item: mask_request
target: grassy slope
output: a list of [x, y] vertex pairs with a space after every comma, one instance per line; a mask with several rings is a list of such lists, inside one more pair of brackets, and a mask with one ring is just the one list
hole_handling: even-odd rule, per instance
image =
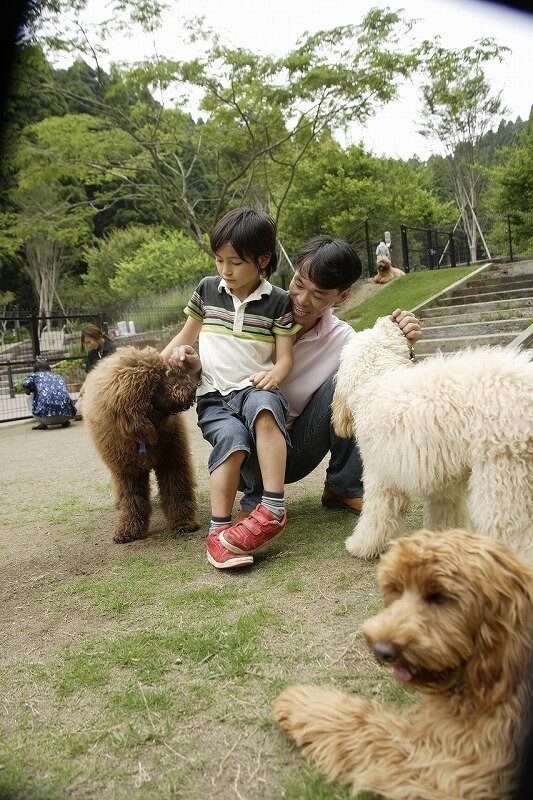
[[477, 266], [462, 268], [450, 268], [438, 270], [414, 272], [385, 286], [379, 294], [364, 301], [359, 305], [343, 313], [341, 311], [340, 316], [350, 322], [357, 331], [372, 326], [377, 318], [391, 313], [396, 308], [410, 309], [439, 292], [476, 269]]

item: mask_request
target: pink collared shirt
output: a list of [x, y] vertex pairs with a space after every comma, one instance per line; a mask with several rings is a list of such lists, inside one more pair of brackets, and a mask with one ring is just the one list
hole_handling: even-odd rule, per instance
[[325, 381], [338, 371], [341, 349], [348, 343], [355, 333], [350, 325], [336, 317], [331, 309], [327, 309], [316, 325], [295, 342], [293, 349], [294, 357], [294, 366], [288, 377], [280, 384], [280, 388], [290, 402], [289, 428], [294, 418], [301, 414], [312, 396]]

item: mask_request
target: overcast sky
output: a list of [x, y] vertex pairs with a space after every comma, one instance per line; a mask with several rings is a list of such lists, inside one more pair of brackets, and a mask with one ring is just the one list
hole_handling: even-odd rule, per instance
[[[156, 32], [153, 40], [148, 36], [115, 39], [108, 43], [113, 60], [135, 60], [154, 53], [154, 43], [160, 55], [184, 57], [178, 38], [185, 17], [204, 16], [207, 25], [217, 31], [224, 44], [246, 48], [258, 53], [280, 55], [289, 51], [305, 31], [313, 32], [346, 24], [358, 24], [370, 7], [387, 5], [393, 10], [403, 9], [404, 17], [419, 20], [415, 29], [420, 40], [439, 35], [444, 45], [450, 48], [462, 48], [482, 37], [494, 37], [498, 43], [511, 48], [504, 63], [493, 67], [490, 75], [495, 91], [502, 90], [503, 101], [510, 110], [506, 117], [527, 119], [533, 100], [533, 15], [481, 0], [405, 0], [396, 4], [365, 0], [276, 0], [257, 2], [246, 0], [168, 0], [170, 7], [162, 29]], [[407, 86], [402, 92], [400, 101], [390, 105], [363, 128], [355, 127], [350, 136], [351, 143], [362, 142], [373, 154], [407, 158], [415, 154], [424, 160], [431, 153], [430, 146], [416, 131], [419, 114], [418, 92], [415, 86]], [[90, 19], [95, 22], [105, 14], [106, 0], [90, 0]]]

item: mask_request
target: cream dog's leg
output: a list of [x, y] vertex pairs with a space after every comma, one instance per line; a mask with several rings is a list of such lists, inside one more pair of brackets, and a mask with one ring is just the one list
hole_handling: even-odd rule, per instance
[[424, 507], [424, 528], [431, 530], [443, 530], [461, 528], [466, 529], [470, 528], [470, 516], [467, 504], [468, 481], [466, 480], [441, 492], [436, 492], [427, 497]]
[[362, 558], [373, 558], [383, 552], [390, 538], [395, 536], [399, 532], [406, 512], [409, 506], [409, 497], [401, 492], [392, 490], [379, 483], [373, 481], [364, 474], [364, 500], [362, 513], [353, 532], [346, 540], [345, 544], [348, 551], [352, 556]]

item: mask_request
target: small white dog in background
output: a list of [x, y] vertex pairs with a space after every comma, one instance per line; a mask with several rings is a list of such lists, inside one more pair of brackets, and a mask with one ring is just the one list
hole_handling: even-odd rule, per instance
[[398, 533], [412, 497], [424, 498], [424, 526], [433, 530], [465, 527], [506, 543], [527, 561], [533, 561], [533, 363], [529, 352], [500, 347], [477, 348], [450, 355], [439, 354], [414, 365], [409, 359], [409, 345], [396, 323], [381, 317], [372, 329], [360, 332], [343, 348], [332, 405], [334, 430], [342, 437], [357, 437], [364, 467], [364, 507], [353, 534], [345, 541], [348, 553], [366, 559], [383, 552], [389, 539]]

